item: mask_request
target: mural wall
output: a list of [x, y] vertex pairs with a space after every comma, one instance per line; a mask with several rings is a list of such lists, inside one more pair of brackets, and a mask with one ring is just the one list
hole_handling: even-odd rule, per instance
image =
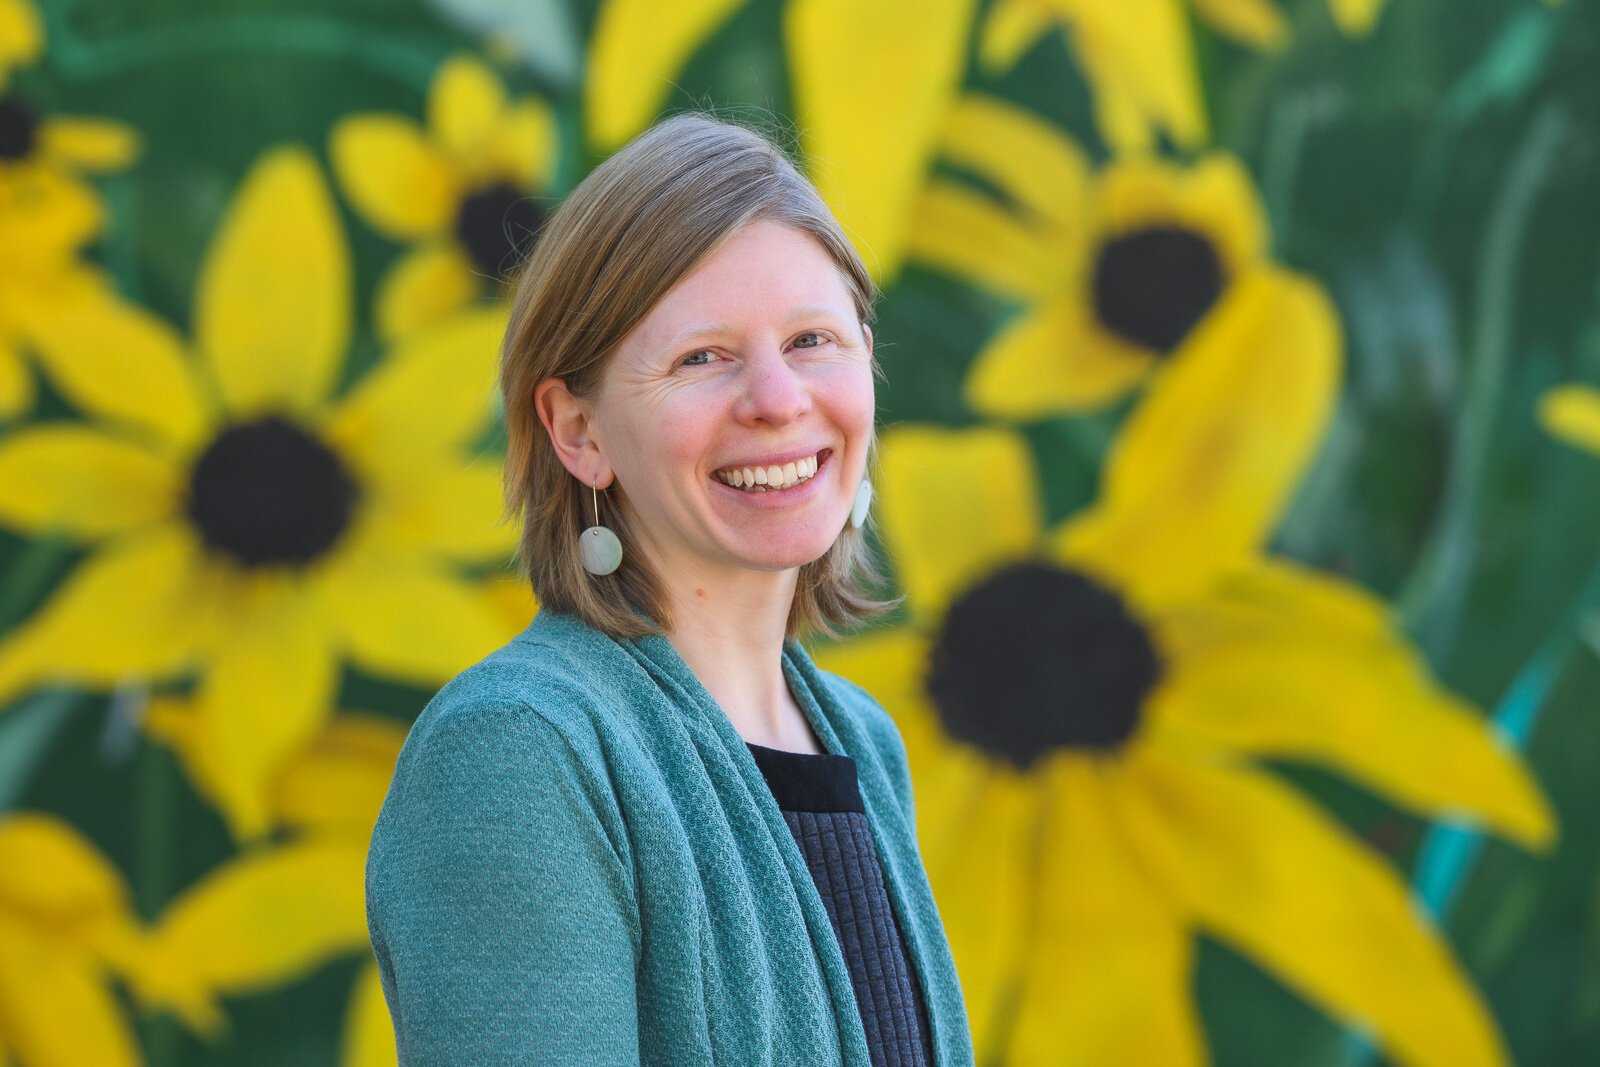
[[877, 539], [904, 606], [883, 625], [814, 652], [879, 697], [900, 725], [914, 774], [920, 844], [957, 959], [981, 1065], [1578, 1065], [1600, 1056], [1600, 191], [1600, 4], [1533, 0], [671, 0], [232, 0], [0, 0], [0, 1064], [393, 1064], [394, 1043], [366, 936], [361, 878], [368, 835], [407, 725], [443, 681], [519, 632], [537, 608], [510, 561], [517, 531], [502, 521], [495, 369], [510, 276], [567, 189], [658, 114], [698, 106], [763, 128], [801, 157], [883, 286]]

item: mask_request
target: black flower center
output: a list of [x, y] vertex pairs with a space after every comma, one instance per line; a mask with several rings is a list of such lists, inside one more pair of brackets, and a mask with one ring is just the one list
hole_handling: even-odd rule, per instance
[[0, 99], [0, 160], [20, 160], [29, 155], [35, 148], [38, 120], [34, 112], [12, 94]]
[[335, 452], [307, 431], [279, 415], [271, 415], [227, 427], [207, 447], [192, 470], [187, 513], [208, 546], [248, 566], [306, 564], [326, 552], [348, 526], [359, 488]]
[[465, 197], [457, 214], [455, 232], [477, 270], [496, 278], [509, 277], [530, 249], [543, 220], [543, 212], [536, 200], [506, 181], [480, 189]]
[[1101, 324], [1134, 344], [1169, 355], [1218, 300], [1227, 279], [1213, 243], [1197, 231], [1177, 226], [1157, 226], [1125, 232], [1103, 244], [1094, 264], [1092, 283], [1094, 308]]
[[999, 569], [961, 595], [950, 607], [933, 651], [925, 684], [947, 734], [1025, 771], [1051, 751], [1066, 748], [1117, 749], [1133, 735], [1139, 723], [1143, 703], [1160, 676], [1159, 656], [1144, 626], [1130, 614], [1119, 596], [1081, 573], [1031, 561]]

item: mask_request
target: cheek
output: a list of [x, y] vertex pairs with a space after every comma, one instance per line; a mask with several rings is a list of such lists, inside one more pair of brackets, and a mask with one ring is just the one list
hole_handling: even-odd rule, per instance
[[626, 430], [626, 459], [623, 465], [625, 477], [631, 474], [638, 494], [655, 497], [663, 492], [670, 498], [677, 498], [678, 491], [667, 486], [680, 486], [685, 478], [693, 476], [697, 466], [705, 461], [710, 445], [709, 422], [704, 405], [675, 405], [669, 408], [661, 408], [635, 420]]
[[833, 420], [857, 447], [864, 449], [872, 428], [875, 415], [875, 396], [874, 381], [869, 367], [846, 367], [830, 381], [827, 396]]

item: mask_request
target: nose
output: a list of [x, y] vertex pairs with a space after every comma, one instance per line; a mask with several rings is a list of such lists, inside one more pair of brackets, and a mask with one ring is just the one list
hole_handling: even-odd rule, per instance
[[750, 360], [745, 369], [742, 393], [737, 406], [737, 413], [742, 421], [781, 426], [800, 418], [812, 408], [812, 398], [809, 388], [798, 372], [784, 359], [781, 352], [773, 352]]

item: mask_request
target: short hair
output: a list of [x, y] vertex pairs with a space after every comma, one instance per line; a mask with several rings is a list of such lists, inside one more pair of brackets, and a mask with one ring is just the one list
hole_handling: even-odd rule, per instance
[[[633, 544], [623, 508], [609, 507], [604, 519], [626, 546], [622, 565], [610, 576], [593, 577], [582, 567], [578, 535], [591, 523], [591, 491], [563, 466], [534, 406], [534, 388], [546, 378], [559, 377], [574, 396], [592, 397], [617, 346], [669, 291], [733, 235], [755, 221], [772, 220], [814, 237], [838, 269], [863, 324], [871, 323], [878, 292], [870, 273], [813, 185], [768, 135], [692, 110], [674, 115], [645, 130], [588, 174], [549, 217], [517, 275], [499, 373], [507, 438], [504, 473], [505, 519], [523, 518], [517, 564], [542, 608], [573, 614], [617, 639], [670, 631], [673, 625], [664, 589]], [[786, 629], [789, 638], [808, 630], [832, 637], [894, 607], [871, 592], [883, 583], [867, 544], [866, 529], [846, 526], [826, 553], [801, 566]], [[867, 450], [869, 471], [876, 456], [876, 434]]]

